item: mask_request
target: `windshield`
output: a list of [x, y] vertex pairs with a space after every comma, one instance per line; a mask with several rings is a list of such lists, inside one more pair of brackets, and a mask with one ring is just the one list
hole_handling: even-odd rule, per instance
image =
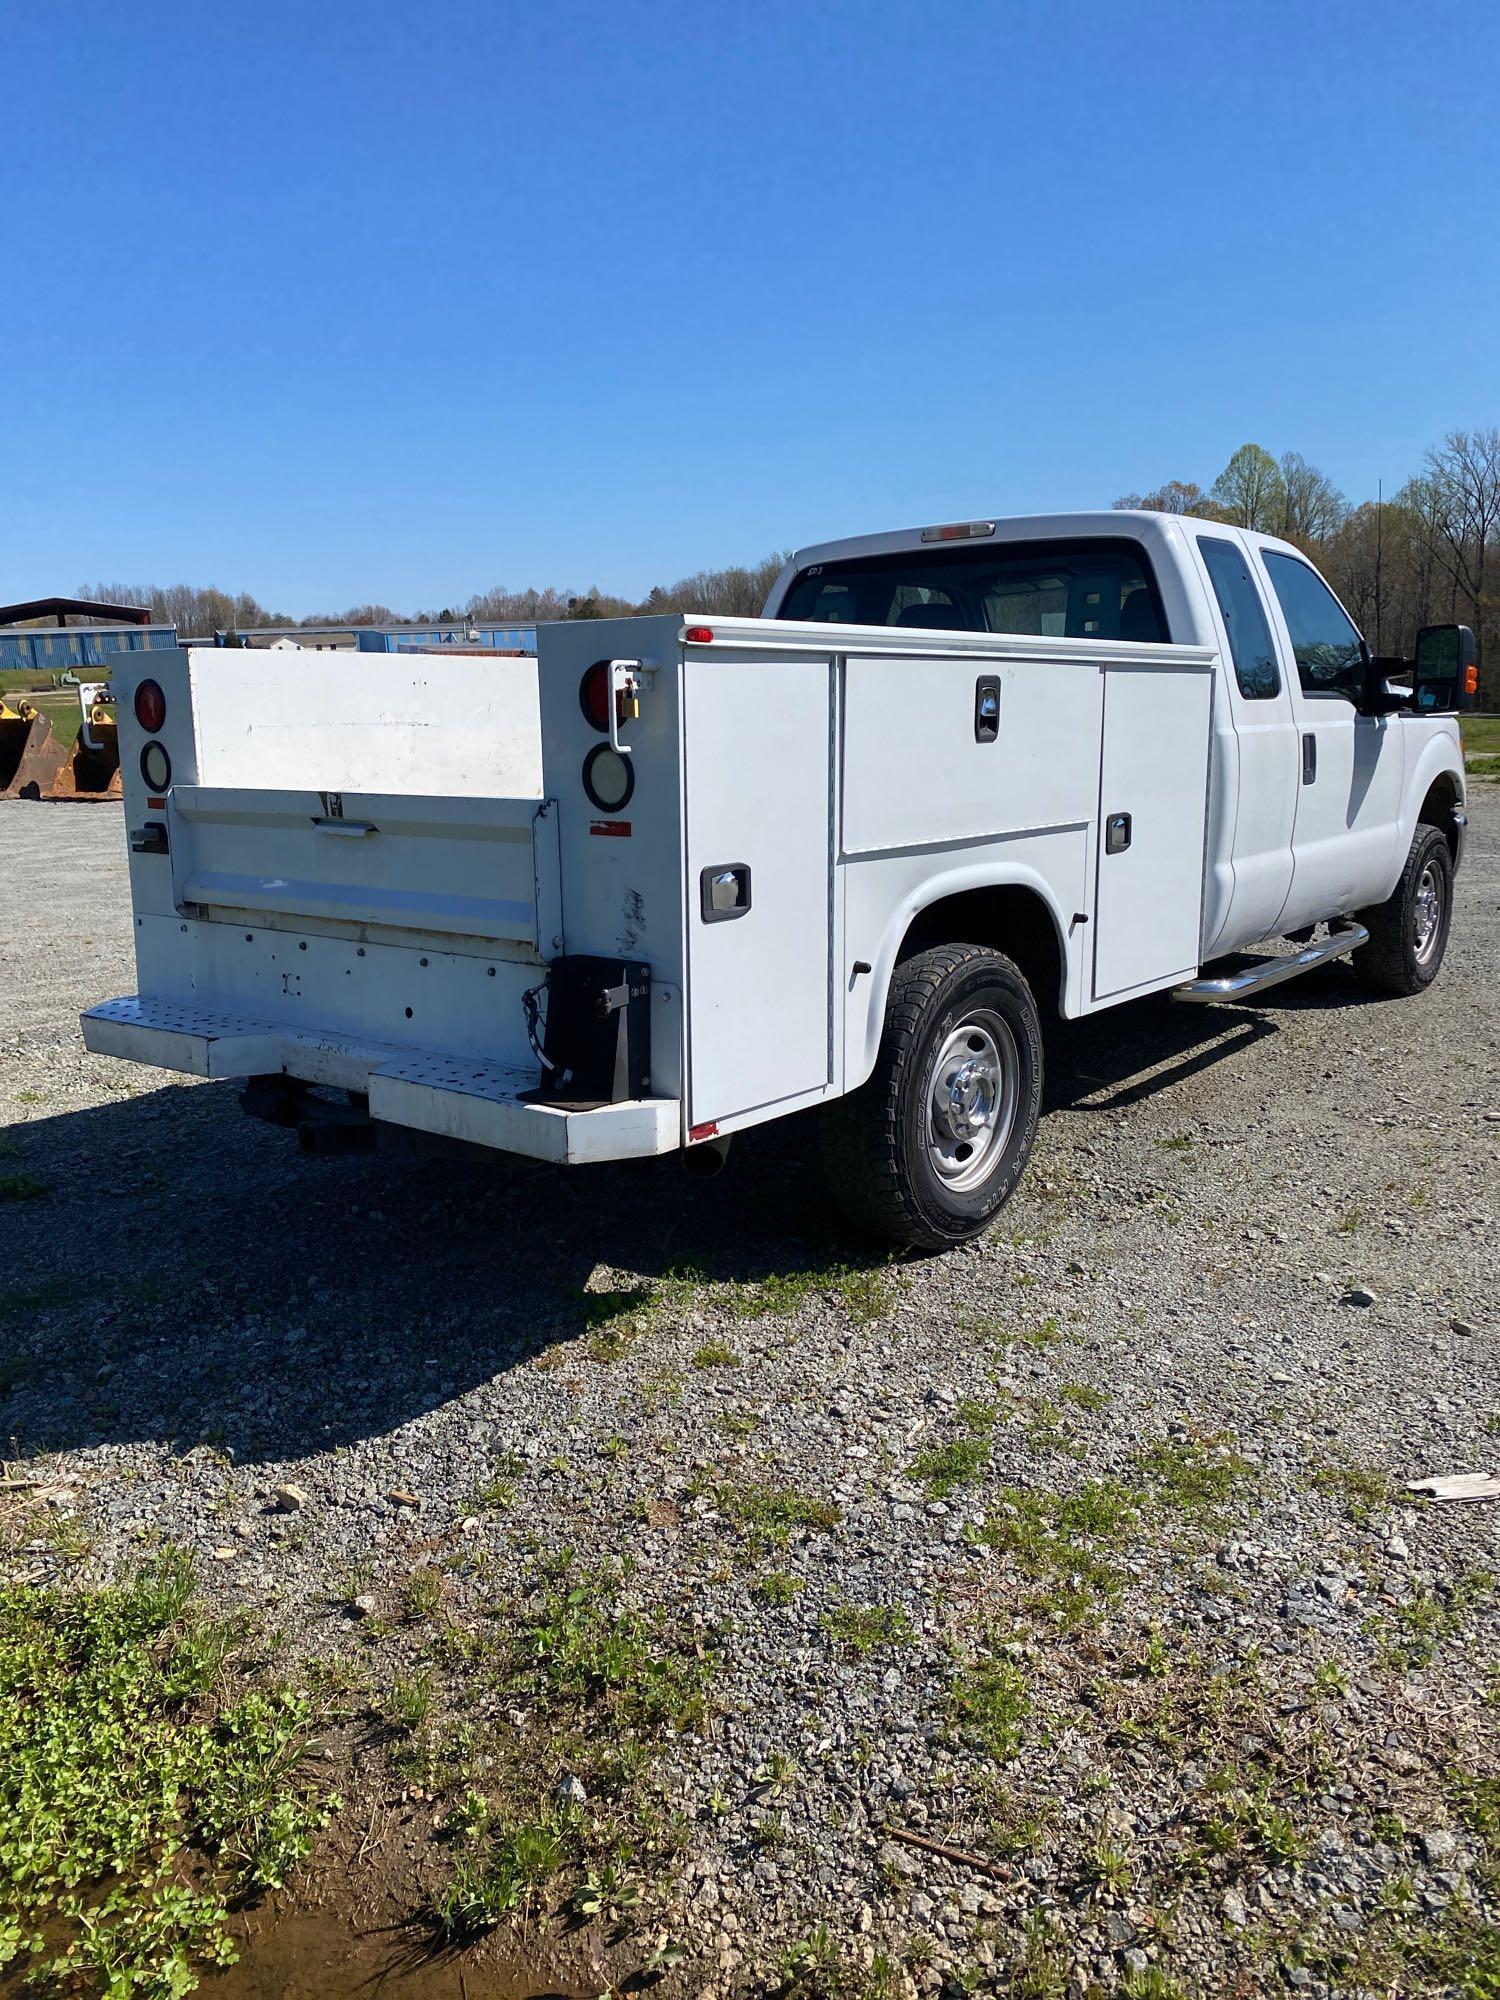
[[992, 547], [980, 552], [971, 547], [922, 549], [811, 565], [796, 576], [779, 611], [779, 618], [871, 625], [905, 626], [1038, 636], [1164, 641], [1169, 637], [1147, 559], [1140, 546], [1127, 542], [1073, 539]]

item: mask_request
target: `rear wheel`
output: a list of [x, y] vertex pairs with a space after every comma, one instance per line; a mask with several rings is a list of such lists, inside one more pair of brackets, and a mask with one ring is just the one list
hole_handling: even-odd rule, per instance
[[931, 949], [898, 966], [892, 980], [881, 1044], [872, 1076], [861, 1088], [834, 1102], [823, 1116], [823, 1153], [833, 1197], [853, 1221], [899, 1243], [937, 1250], [981, 1234], [1015, 1188], [1033, 1145], [1042, 1092], [1044, 1043], [1035, 1001], [1020, 971], [1008, 958], [976, 946], [956, 944]]
[[1454, 875], [1451, 852], [1442, 829], [1423, 823], [1417, 830], [1399, 883], [1386, 903], [1358, 914], [1370, 933], [1370, 942], [1353, 955], [1354, 968], [1378, 991], [1409, 997], [1425, 990], [1436, 976], [1443, 959], [1451, 925]]

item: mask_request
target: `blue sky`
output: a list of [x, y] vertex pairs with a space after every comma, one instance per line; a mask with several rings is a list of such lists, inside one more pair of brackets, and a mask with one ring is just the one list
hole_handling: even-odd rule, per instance
[[614, 0], [317, 1], [0, 1], [0, 241], [7, 281], [0, 323], [0, 599], [116, 579], [220, 584], [297, 614], [372, 599], [429, 609], [495, 583], [627, 590], [788, 544], [932, 519], [1096, 504], [1173, 475], [1208, 481], [1245, 438], [1303, 452], [1356, 498], [1401, 481], [1448, 428], [1500, 422], [1500, 138], [1488, 99], [1500, 65], [1500, 11], [1491, 0], [1201, 0], [727, 5]]

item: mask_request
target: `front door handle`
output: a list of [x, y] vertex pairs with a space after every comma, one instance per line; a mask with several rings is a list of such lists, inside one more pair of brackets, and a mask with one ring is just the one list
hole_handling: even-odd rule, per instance
[[1117, 813], [1109, 816], [1106, 822], [1106, 836], [1105, 849], [1107, 856], [1125, 851], [1130, 847], [1132, 836], [1132, 816], [1127, 813]]
[[1317, 773], [1317, 740], [1314, 732], [1304, 732], [1302, 736], [1302, 783], [1307, 786], [1315, 782]]

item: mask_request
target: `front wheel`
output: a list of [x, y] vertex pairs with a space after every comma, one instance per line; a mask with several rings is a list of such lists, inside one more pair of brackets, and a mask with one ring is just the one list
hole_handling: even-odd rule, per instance
[[1440, 828], [1424, 824], [1418, 826], [1398, 886], [1384, 904], [1358, 914], [1370, 933], [1370, 942], [1352, 955], [1356, 971], [1377, 990], [1397, 996], [1412, 996], [1425, 990], [1435, 978], [1443, 960], [1451, 926], [1454, 877], [1452, 857], [1446, 837]]
[[1013, 1192], [1032, 1149], [1042, 1096], [1043, 1037], [1035, 999], [1012, 960], [974, 945], [951, 944], [928, 950], [898, 966], [892, 979], [880, 1049], [869, 1081], [828, 1107], [823, 1120], [823, 1157], [833, 1197], [854, 1221], [896, 1242], [928, 1249], [945, 1248], [980, 1234]]

